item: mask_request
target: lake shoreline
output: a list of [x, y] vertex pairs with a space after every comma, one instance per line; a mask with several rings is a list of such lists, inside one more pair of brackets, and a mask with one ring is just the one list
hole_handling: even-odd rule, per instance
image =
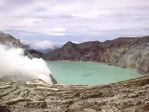
[[135, 68], [130, 68], [122, 66], [115, 65], [108, 63], [95, 61], [90, 61], [78, 60], [74, 61], [76, 60], [45, 60], [46, 62], [50, 61], [57, 62], [87, 62], [96, 63], [100, 63], [109, 65], [122, 68], [124, 69], [128, 69], [136, 71], [140, 74], [143, 75], [149, 75], [149, 74], [147, 74], [142, 71], [140, 71]]
[[[136, 71], [134, 69], [122, 68], [117, 66], [109, 65], [105, 63], [100, 63], [88, 61], [78, 61], [62, 60], [58, 61], [60, 60], [53, 61], [53, 60], [51, 61], [47, 61], [49, 68], [52, 71], [53, 75], [57, 80], [60, 84], [64, 84], [71, 85], [69, 84], [77, 85], [75, 84], [79, 85], [77, 84], [89, 85], [108, 84], [110, 83], [117, 82], [130, 79], [137, 77], [143, 76]], [[76, 84], [75, 82], [76, 79]], [[65, 77], [67, 78], [64, 78]]]

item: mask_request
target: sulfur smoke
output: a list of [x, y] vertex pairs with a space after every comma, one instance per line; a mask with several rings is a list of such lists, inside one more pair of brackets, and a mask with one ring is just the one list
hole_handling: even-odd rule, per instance
[[46, 62], [42, 59], [33, 58], [31, 59], [27, 56], [24, 55], [24, 50], [20, 48], [16, 48], [5, 45], [1, 45], [0, 43], [0, 79], [7, 79], [20, 82], [22, 83], [28, 80], [37, 79], [41, 79], [49, 84], [53, 84], [52, 83], [50, 76], [49, 76], [51, 73], [47, 66]]

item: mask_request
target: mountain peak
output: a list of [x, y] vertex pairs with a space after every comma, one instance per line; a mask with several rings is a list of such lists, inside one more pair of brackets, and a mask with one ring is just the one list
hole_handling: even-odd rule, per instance
[[66, 44], [65, 43], [63, 47], [70, 46], [74, 46], [76, 44], [70, 41], [69, 40]]
[[65, 45], [69, 44], [67, 45], [71, 44], [75, 44], [73, 42], [69, 41], [65, 44]]

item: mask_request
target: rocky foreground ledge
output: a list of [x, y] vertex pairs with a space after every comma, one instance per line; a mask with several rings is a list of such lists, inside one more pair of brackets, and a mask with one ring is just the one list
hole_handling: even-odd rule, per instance
[[87, 86], [71, 85], [67, 86], [65, 85], [56, 85], [50, 86], [39, 80], [35, 80], [26, 82], [26, 84], [22, 85], [19, 84], [15, 82], [0, 82], [0, 112], [149, 112], [149, 76], [144, 76], [139, 78], [121, 82], [100, 86], [95, 86], [91, 87]]

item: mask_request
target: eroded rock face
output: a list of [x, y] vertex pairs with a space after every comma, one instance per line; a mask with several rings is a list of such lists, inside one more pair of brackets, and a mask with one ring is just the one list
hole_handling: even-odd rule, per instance
[[44, 59], [51, 60], [75, 60], [90, 61], [103, 62], [118, 66], [130, 68], [134, 68], [141, 72], [143, 74], [149, 74], [149, 36], [145, 36], [147, 37], [135, 38], [119, 38], [109, 41], [102, 42], [96, 41], [80, 43], [81, 44], [75, 44], [71, 42], [66, 43], [63, 47], [53, 51], [45, 55], [44, 54]]
[[33, 58], [33, 56], [26, 50], [25, 49], [26, 49], [24, 45], [23, 45], [19, 39], [17, 39], [11, 35], [6, 33], [4, 33], [0, 31], [0, 44], [7, 45], [11, 47], [20, 48], [21, 48], [25, 50], [24, 54], [31, 58]]
[[1, 32], [0, 33], [0, 43], [3, 44], [11, 45], [15, 47], [19, 47], [22, 48], [25, 46], [19, 41], [21, 40], [17, 39], [14, 37], [8, 34]]
[[37, 58], [41, 58], [43, 55], [43, 53], [34, 49], [27, 49], [27, 50], [33, 57]]
[[18, 83], [12, 82], [0, 82], [0, 109], [2, 109], [6, 112], [40, 112], [148, 112], [149, 110], [149, 76], [145, 76], [139, 78], [112, 84], [107, 85], [103, 86], [95, 86], [91, 87], [87, 86], [77, 86], [71, 85], [67, 86], [61, 85], [56, 85], [50, 86], [40, 80], [36, 80], [27, 82], [25, 85], [19, 85]]

